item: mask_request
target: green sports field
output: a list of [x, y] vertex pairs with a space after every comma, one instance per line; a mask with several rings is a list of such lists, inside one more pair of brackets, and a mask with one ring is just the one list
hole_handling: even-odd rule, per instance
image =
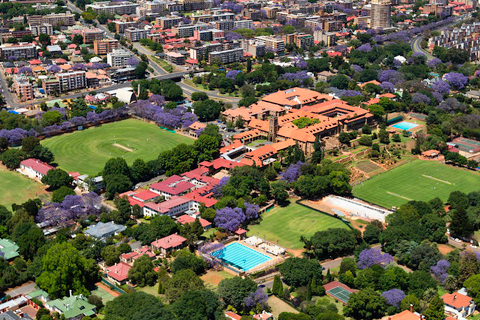
[[11, 206], [13, 203], [20, 204], [32, 198], [35, 198], [46, 194], [45, 187], [40, 183], [28, 178], [20, 173], [15, 171], [11, 171], [0, 165], [0, 205], [6, 206], [10, 211], [12, 210]]
[[102, 170], [107, 160], [114, 157], [124, 157], [128, 164], [132, 164], [135, 159], [141, 158], [146, 161], [155, 159], [163, 151], [168, 150], [181, 143], [192, 144], [193, 140], [185, 136], [167, 131], [159, 128], [153, 124], [134, 119], [129, 119], [121, 121], [102, 125], [98, 127], [94, 127], [84, 130], [57, 136], [43, 140], [41, 143], [52, 151], [59, 166], [66, 171], [77, 171], [83, 174], [96, 175]]
[[340, 220], [292, 202], [288, 207], [277, 207], [267, 212], [262, 214], [262, 223], [255, 225], [251, 225], [249, 228], [248, 236], [256, 235], [267, 240], [275, 242], [288, 249], [299, 249], [303, 248], [303, 244], [300, 240], [301, 235], [310, 238], [315, 232], [325, 230], [331, 228], [343, 228], [348, 229], [347, 225]]
[[416, 160], [399, 167], [378, 175], [354, 187], [353, 192], [354, 196], [375, 204], [388, 208], [392, 206], [399, 206], [409, 201], [414, 200], [428, 201], [436, 197], [440, 197], [443, 201], [447, 201], [449, 194], [453, 191], [459, 190], [466, 193], [480, 190], [480, 174], [476, 172], [461, 169], [436, 162]]

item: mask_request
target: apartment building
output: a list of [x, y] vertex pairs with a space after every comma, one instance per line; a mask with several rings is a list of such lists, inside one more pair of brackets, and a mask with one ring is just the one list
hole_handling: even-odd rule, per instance
[[331, 32], [327, 32], [322, 30], [315, 30], [313, 34], [314, 40], [315, 41], [323, 42], [326, 46], [334, 46], [336, 42], [336, 37], [335, 33]]
[[50, 24], [53, 26], [73, 26], [75, 23], [75, 15], [68, 11], [65, 13], [60, 13], [56, 14], [54, 13], [47, 15], [41, 16], [43, 15], [28, 16], [27, 20], [30, 25], [39, 25], [43, 23]]
[[60, 84], [59, 80], [55, 77], [50, 77], [48, 78], [43, 80], [42, 83], [42, 87], [46, 94], [49, 95], [55, 93], [59, 93], [60, 91]]
[[114, 2], [107, 1], [103, 2], [95, 2], [91, 4], [85, 6], [86, 10], [90, 8], [97, 14], [103, 13], [108, 14], [116, 14], [120, 15], [127, 14], [132, 14], [136, 13], [136, 8], [139, 7], [139, 4], [126, 1], [122, 2]]
[[306, 49], [312, 46], [313, 46], [313, 38], [311, 34], [306, 34], [302, 33], [302, 34], [298, 33], [294, 33], [292, 34], [288, 34], [283, 36], [283, 39], [286, 45], [290, 44], [294, 44], [299, 48]]
[[14, 56], [18, 59], [29, 59], [37, 57], [37, 51], [35, 45], [28, 43], [21, 43], [15, 44], [8, 43], [0, 45], [1, 59], [6, 61], [9, 57]]
[[178, 35], [178, 37], [182, 38], [186, 38], [191, 37], [194, 35], [195, 26], [191, 25], [186, 25], [188, 26], [182, 26], [172, 27], [171, 30], [172, 33]]
[[262, 9], [266, 12], [266, 15], [268, 19], [272, 19], [276, 18], [277, 13], [280, 11], [280, 8], [276, 7], [266, 7]]
[[179, 0], [179, 4], [183, 4], [183, 10], [186, 11], [204, 10], [206, 7], [206, 1], [204, 0]]
[[97, 28], [94, 28], [90, 29], [86, 29], [82, 30], [82, 34], [84, 41], [85, 45], [86, 44], [94, 43], [97, 40], [102, 40], [104, 36], [104, 32], [101, 30]]
[[59, 87], [61, 92], [79, 89], [85, 88], [86, 86], [86, 72], [84, 71], [71, 71], [71, 72], [55, 74], [59, 82]]
[[372, 9], [371, 12], [371, 28], [375, 29], [382, 28], [382, 29], [391, 27], [391, 0], [372, 0], [371, 5]]
[[273, 36], [260, 36], [255, 38], [255, 39], [263, 41], [265, 43], [267, 51], [269, 51], [277, 53], [284, 53], [285, 49], [285, 43], [283, 39], [281, 38], [277, 38]]
[[100, 55], [105, 55], [112, 52], [113, 50], [118, 49], [119, 44], [118, 40], [108, 39], [104, 39], [102, 40], [95, 40], [94, 43], [94, 50], [95, 54]]
[[128, 51], [121, 49], [116, 49], [109, 53], [107, 55], [107, 62], [110, 66], [115, 67], [124, 67], [126, 66], [129, 59], [134, 57], [132, 53]]
[[249, 29], [253, 28], [253, 21], [251, 20], [242, 20], [238, 21], [234, 21], [234, 28], [237, 29]]
[[212, 43], [210, 44], [206, 44], [202, 46], [193, 48], [190, 49], [190, 57], [191, 59], [195, 59], [200, 61], [202, 60], [206, 60], [208, 57], [205, 56], [207, 52], [211, 52], [220, 51], [224, 50], [222, 44], [220, 43]]
[[143, 39], [147, 38], [147, 34], [148, 34], [147, 30], [136, 28], [126, 28], [124, 32], [125, 37], [131, 42], [137, 42], [141, 39]]
[[139, 22], [133, 21], [114, 21], [116, 30], [116, 33], [121, 34], [123, 34], [126, 29], [129, 28], [133, 28], [137, 27], [138, 23]]
[[23, 102], [26, 101], [33, 100], [33, 89], [32, 84], [25, 79], [20, 77], [14, 77], [14, 79], [13, 88], [19, 99], [19, 101]]
[[229, 31], [234, 29], [234, 21], [226, 20], [224, 21], [217, 21], [212, 23], [214, 26], [214, 28], [220, 30], [225, 31]]
[[257, 40], [243, 40], [242, 44], [244, 51], [251, 55], [255, 58], [264, 56], [266, 53], [266, 46], [265, 42]]
[[180, 17], [158, 17], [160, 18], [156, 18], [156, 23], [163, 29], [168, 29], [178, 25], [182, 22], [182, 18]]
[[249, 19], [254, 20], [256, 21], [261, 20], [262, 16], [261, 17], [261, 13], [259, 10], [251, 9], [245, 9], [247, 8], [243, 9], [241, 13], [242, 13], [243, 16]]
[[178, 65], [183, 65], [185, 64], [184, 60], [185, 60], [183, 55], [177, 52], [168, 52], [166, 53], [165, 54], [165, 59], [169, 62]]
[[31, 31], [33, 36], [36, 37], [40, 35], [41, 34], [53, 35], [53, 27], [51, 24], [47, 23], [41, 23], [43, 24], [35, 25], [31, 25], [29, 26], [30, 30]]
[[8, 31], [7, 29], [7, 32], [4, 32], [0, 34], [1, 39], [1, 43], [7, 43], [9, 38], [15, 38], [20, 41], [23, 37], [28, 35], [32, 35], [32, 31], [30, 30], [24, 30]]
[[209, 62], [211, 63], [217, 61], [218, 61], [224, 64], [243, 61], [243, 48], [235, 48], [237, 49], [233, 49], [209, 53]]

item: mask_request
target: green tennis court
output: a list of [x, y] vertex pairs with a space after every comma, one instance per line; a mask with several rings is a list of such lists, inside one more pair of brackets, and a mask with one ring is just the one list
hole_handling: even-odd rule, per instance
[[115, 297], [111, 294], [102, 288], [97, 286], [96, 289], [91, 292], [93, 294], [91, 295], [96, 295], [100, 297], [102, 300], [104, 304], [109, 301], [113, 300]]
[[351, 292], [342, 287], [338, 286], [336, 287], [331, 289], [326, 292], [328, 294], [338, 300], [346, 304], [348, 303], [349, 298], [351, 294]]

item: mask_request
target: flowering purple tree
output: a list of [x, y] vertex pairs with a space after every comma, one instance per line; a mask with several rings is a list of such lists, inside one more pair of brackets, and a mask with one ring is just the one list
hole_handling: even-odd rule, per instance
[[444, 282], [448, 275], [447, 270], [448, 270], [450, 266], [450, 262], [444, 259], [438, 261], [436, 265], [430, 267], [430, 270], [433, 275], [440, 283]]
[[342, 92], [341, 96], [342, 98], [345, 97], [349, 97], [362, 96], [362, 93], [358, 91], [354, 90], [346, 90]]
[[359, 256], [359, 260], [357, 264], [358, 269], [366, 269], [374, 265], [379, 265], [383, 267], [393, 262], [393, 257], [386, 253], [382, 254], [380, 250], [376, 249], [366, 249], [361, 252]]
[[294, 182], [300, 177], [301, 173], [301, 167], [304, 163], [300, 161], [298, 161], [298, 162], [289, 166], [286, 171], [281, 173], [280, 176], [281, 176], [281, 180], [285, 180], [292, 184]]
[[74, 117], [70, 120], [72, 124], [76, 126], [80, 126], [84, 125], [87, 121], [85, 117], [81, 116], [76, 116]]
[[27, 131], [21, 128], [16, 128], [14, 129], [8, 130], [4, 129], [0, 130], [0, 137], [7, 139], [9, 144], [13, 146], [21, 145], [20, 144], [21, 142], [24, 138], [33, 135]]
[[291, 73], [286, 73], [281, 76], [281, 78], [290, 81], [302, 81], [306, 80], [310, 78], [306, 71], [297, 71], [299, 72]]
[[83, 64], [81, 64], [77, 63], [73, 65], [71, 69], [75, 71], [84, 71], [88, 68]]
[[191, 23], [191, 19], [187, 18], [189, 17], [182, 16], [182, 20], [183, 24], [189, 24]]
[[98, 122], [99, 120], [99, 116], [93, 111], [89, 111], [86, 116], [86, 119], [88, 123], [92, 123], [93, 124]]
[[432, 93], [432, 97], [439, 102], [439, 103], [443, 101], [443, 95], [440, 93], [435, 91], [433, 92]]
[[435, 58], [427, 62], [427, 66], [431, 68], [435, 68], [440, 64], [443, 62], [438, 58]]
[[359, 51], [366, 53], [370, 52], [372, 49], [371, 45], [368, 43], [366, 43], [361, 45], [356, 49]]
[[242, 71], [239, 70], [231, 70], [227, 72], [226, 75], [227, 78], [234, 80], [237, 75]]
[[66, 109], [61, 107], [53, 107], [49, 110], [52, 111], [57, 111], [62, 114], [63, 118], [66, 118]]
[[354, 71], [354, 72], [359, 73], [363, 71], [363, 68], [361, 66], [354, 64], [352, 64], [351, 67]]
[[378, 78], [380, 82], [384, 82], [386, 81], [391, 83], [395, 85], [398, 84], [403, 83], [404, 79], [403, 74], [395, 70], [390, 69], [388, 70], [381, 71]]
[[222, 8], [220, 9], [225, 9], [230, 10], [235, 13], [236, 13], [240, 12], [243, 8], [243, 6], [241, 5], [235, 4], [234, 2], [226, 1], [222, 3], [220, 7]]
[[452, 86], [459, 90], [463, 89], [468, 82], [468, 78], [462, 74], [454, 72], [451, 72], [444, 75], [443, 78], [445, 80]]
[[56, 65], [53, 65], [49, 67], [48, 70], [49, 72], [53, 73], [57, 73], [61, 71], [61, 68], [60, 67]]
[[382, 293], [382, 298], [383, 296], [386, 300], [387, 304], [399, 308], [401, 302], [405, 297], [406, 296], [404, 292], [400, 289], [392, 289]]
[[14, 55], [12, 55], [8, 57], [8, 60], [13, 62], [14, 61], [18, 60], [18, 57]]
[[391, 82], [385, 81], [381, 83], [380, 86], [383, 90], [390, 92], [394, 92], [395, 89], [393, 84]]
[[459, 101], [455, 98], [451, 97], [453, 98], [449, 98], [442, 102], [438, 107], [441, 110], [445, 112], [450, 113], [455, 111], [459, 109], [461, 105]]
[[230, 41], [242, 39], [246, 38], [238, 33], [232, 32], [227, 32], [225, 35], [225, 40]]
[[131, 66], [135, 66], [139, 64], [139, 61], [135, 58], [131, 57], [133, 58], [129, 58], [126, 62], [126, 64]]
[[448, 94], [450, 91], [450, 86], [448, 82], [441, 80], [434, 82], [431, 87], [434, 90], [442, 94]]
[[225, 207], [216, 211], [216, 216], [214, 220], [215, 225], [220, 228], [233, 232], [238, 229], [240, 225], [244, 223], [246, 218], [244, 213], [242, 209], [237, 207], [238, 208]]
[[431, 99], [427, 96], [421, 93], [413, 93], [412, 96], [412, 102], [417, 104], [421, 104], [422, 103], [427, 105], [430, 103]]
[[187, 128], [188, 127], [195, 122], [198, 121], [198, 117], [195, 114], [187, 112], [181, 116], [181, 125], [183, 128]]
[[161, 95], [155, 94], [149, 97], [149, 101], [153, 103], [158, 106], [163, 106], [166, 102], [165, 98]]
[[[201, 256], [210, 268], [212, 268], [220, 264], [220, 262], [224, 255], [224, 251], [225, 245], [221, 243], [217, 242], [209, 242], [199, 248], [198, 250]], [[212, 253], [216, 253], [213, 256]]]
[[245, 215], [247, 220], [253, 220], [258, 218], [259, 209], [260, 209], [259, 205], [254, 204], [247, 202], [244, 203], [245, 207]]
[[18, 69], [18, 73], [21, 74], [30, 74], [32, 73], [32, 69], [28, 67], [21, 67]]
[[255, 292], [251, 292], [245, 299], [244, 297], [244, 303], [246, 307], [250, 309], [254, 307], [258, 304], [262, 305], [266, 303], [268, 299], [268, 295], [260, 288], [257, 288]]
[[219, 183], [214, 186], [213, 187], [211, 191], [212, 191], [214, 197], [218, 199], [219, 198], [222, 196], [222, 190], [223, 186], [227, 184], [230, 178], [231, 177], [226, 176], [221, 178]]

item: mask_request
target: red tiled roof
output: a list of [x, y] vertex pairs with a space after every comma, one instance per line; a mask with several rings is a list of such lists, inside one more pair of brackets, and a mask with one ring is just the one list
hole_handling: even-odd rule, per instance
[[195, 186], [191, 183], [183, 180], [183, 178], [177, 175], [174, 175], [170, 177], [161, 182], [152, 184], [150, 187], [150, 189], [158, 190], [159, 191], [174, 195], [177, 195], [187, 191]]
[[145, 190], [140, 192], [132, 194], [129, 196], [137, 198], [143, 201], [153, 199], [159, 196], [158, 194], [153, 192], [149, 190]]
[[161, 239], [156, 240], [151, 243], [152, 246], [158, 248], [168, 249], [173, 248], [179, 246], [185, 242], [186, 240], [187, 239], [177, 234], [173, 234], [168, 236]]
[[131, 266], [125, 263], [121, 262], [107, 268], [107, 274], [112, 278], [120, 282], [125, 281], [128, 277], [128, 271], [130, 270]]
[[56, 169], [56, 168], [35, 158], [31, 158], [29, 159], [24, 160], [19, 164], [32, 169], [33, 171], [41, 173], [42, 175], [46, 175], [49, 170]]
[[470, 305], [470, 304], [473, 299], [470, 297], [462, 294], [458, 292], [453, 292], [455, 293], [447, 293], [442, 296], [442, 298], [445, 304], [453, 307], [457, 309], [461, 309], [462, 307], [466, 307]]
[[[193, 223], [196, 219], [190, 216], [185, 214], [177, 218], [177, 221], [183, 225], [186, 224]], [[199, 218], [199, 220], [203, 228], [204, 228], [211, 225], [212, 224], [208, 221], [202, 218]]]
[[159, 213], [163, 214], [167, 213], [174, 207], [181, 205], [190, 201], [191, 200], [184, 197], [174, 196], [172, 196], [169, 200], [159, 203], [147, 202], [149, 203], [144, 204], [144, 206]]

